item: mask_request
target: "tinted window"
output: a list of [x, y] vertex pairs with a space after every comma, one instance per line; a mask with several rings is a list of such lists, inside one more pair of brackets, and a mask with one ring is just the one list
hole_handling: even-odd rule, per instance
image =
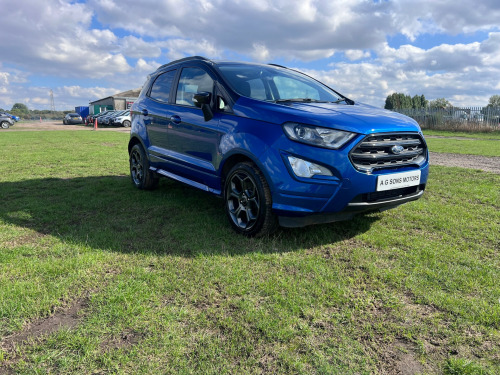
[[158, 76], [154, 82], [149, 96], [153, 99], [164, 102], [168, 102], [169, 100], [170, 91], [175, 75], [176, 70], [172, 70], [162, 74]]
[[184, 68], [182, 71], [177, 90], [176, 103], [179, 104], [194, 106], [193, 97], [197, 92], [213, 92], [213, 80], [205, 71], [199, 68]]

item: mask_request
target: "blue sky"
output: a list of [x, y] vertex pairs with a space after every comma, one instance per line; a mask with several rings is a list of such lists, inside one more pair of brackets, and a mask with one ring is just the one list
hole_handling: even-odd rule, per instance
[[412, 96], [424, 94], [428, 100], [445, 97], [455, 106], [485, 106], [492, 95], [500, 94], [500, 6], [497, 0], [483, 0], [459, 3], [447, 0], [395, 1], [347, 0], [231, 0], [95, 0], [77, 1], [55, 0], [0, 0], [0, 9], [9, 17], [4, 17], [0, 39], [0, 108], [10, 109], [14, 103], [21, 102], [33, 109], [48, 109], [50, 105], [49, 91], [53, 90], [56, 109], [67, 110], [99, 98], [142, 86], [147, 75], [160, 65], [175, 59], [196, 54], [212, 58], [277, 63], [299, 69], [315, 77], [355, 100], [382, 107], [388, 94], [399, 91]]

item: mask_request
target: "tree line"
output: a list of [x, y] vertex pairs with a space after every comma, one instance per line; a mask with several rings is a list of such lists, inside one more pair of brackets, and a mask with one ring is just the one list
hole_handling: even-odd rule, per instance
[[[453, 107], [453, 105], [445, 98], [438, 98], [429, 102], [424, 95], [416, 95], [412, 97], [403, 93], [394, 93], [387, 96], [384, 108], [389, 110], [408, 109], [438, 108], [442, 108], [441, 109]], [[487, 107], [500, 107], [500, 95], [494, 95], [489, 98], [489, 102]]]
[[15, 103], [10, 110], [0, 108], [0, 112], [7, 112], [13, 115], [15, 115], [23, 119], [40, 119], [38, 118], [47, 119], [62, 119], [68, 113], [74, 112], [73, 110], [63, 111], [38, 110], [30, 110], [25, 104], [21, 103]]

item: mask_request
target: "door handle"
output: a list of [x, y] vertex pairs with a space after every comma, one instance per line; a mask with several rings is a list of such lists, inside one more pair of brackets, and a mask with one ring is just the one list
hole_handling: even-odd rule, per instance
[[170, 117], [170, 121], [176, 124], [182, 123], [181, 122], [181, 118], [177, 115], [173, 115]]
[[148, 110], [147, 109], [143, 109], [142, 111], [142, 115], [144, 116], [148, 116]]

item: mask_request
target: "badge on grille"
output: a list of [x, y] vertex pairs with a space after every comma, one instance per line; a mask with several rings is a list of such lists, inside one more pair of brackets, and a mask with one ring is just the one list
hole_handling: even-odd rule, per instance
[[402, 153], [404, 151], [404, 147], [400, 145], [394, 145], [393, 147], [392, 145], [391, 151], [392, 153], [397, 155], [398, 154]]

